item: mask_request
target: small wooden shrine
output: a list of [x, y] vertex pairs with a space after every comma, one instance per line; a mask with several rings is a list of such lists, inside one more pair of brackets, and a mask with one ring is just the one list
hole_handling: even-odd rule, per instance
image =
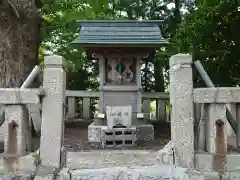
[[[142, 92], [141, 83], [141, 60], [147, 57], [153, 50], [168, 42], [161, 36], [161, 31], [159, 27], [162, 21], [149, 20], [145, 21], [138, 21], [126, 20], [122, 21], [96, 20], [89, 20], [84, 21], [77, 21], [80, 25], [80, 36], [72, 42], [86, 49], [89, 58], [99, 60], [100, 84], [99, 90], [100, 92], [100, 112], [105, 115], [107, 114], [107, 107], [130, 107], [131, 117], [130, 122], [126, 122], [126, 117], [122, 119], [121, 123], [125, 127], [132, 126], [136, 126], [143, 123], [144, 121], [138, 118], [142, 118], [141, 113], [141, 90]], [[96, 122], [97, 125], [107, 125], [103, 121], [99, 124]], [[114, 113], [109, 113], [114, 116]]]

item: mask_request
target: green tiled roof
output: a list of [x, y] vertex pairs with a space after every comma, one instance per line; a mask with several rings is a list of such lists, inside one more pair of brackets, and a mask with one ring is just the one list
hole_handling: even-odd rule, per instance
[[85, 46], [89, 47], [94, 46], [105, 46], [109, 45], [114, 46], [112, 45], [119, 46], [117, 45], [124, 46], [152, 46], [156, 47], [163, 44], [166, 44], [167, 42], [162, 36], [159, 26], [163, 21], [148, 20], [144, 21], [120, 20], [122, 21], [102, 20], [87, 20], [85, 21], [77, 21], [80, 25], [80, 34], [78, 38], [73, 41], [74, 44], [78, 44], [82, 46]]

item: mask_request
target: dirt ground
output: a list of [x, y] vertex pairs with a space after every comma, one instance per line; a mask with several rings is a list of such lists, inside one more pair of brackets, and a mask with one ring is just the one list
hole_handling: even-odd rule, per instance
[[[83, 121], [81, 122], [66, 123], [65, 128], [64, 145], [68, 152], [69, 151], [75, 152], [80, 151], [84, 151], [93, 149], [97, 149], [92, 147], [88, 144], [88, 135], [87, 128], [90, 123], [90, 122], [85, 121], [84, 123]], [[170, 138], [170, 127], [169, 123], [162, 122], [158, 122], [158, 124], [154, 124], [155, 130], [155, 140], [150, 142], [146, 144], [138, 144], [137, 146], [126, 148], [129, 149], [149, 149], [158, 150], [162, 148], [165, 144], [169, 142]]]
[[[88, 134], [87, 129], [88, 125], [92, 122], [88, 121], [79, 121], [81, 122], [67, 123], [66, 122], [65, 129], [64, 144], [65, 148], [69, 151], [75, 152], [82, 151], [87, 151], [93, 149], [97, 149], [92, 147], [88, 144]], [[166, 144], [170, 141], [171, 137], [171, 133], [170, 122], [157, 121], [152, 123], [154, 127], [155, 133], [155, 140], [150, 142], [146, 144], [139, 144], [136, 146], [130, 148], [130, 147], [127, 149], [140, 149], [144, 150], [148, 149], [155, 150], [159, 150]], [[238, 152], [239, 154], [240, 150], [236, 147], [236, 137], [228, 137], [228, 152]]]

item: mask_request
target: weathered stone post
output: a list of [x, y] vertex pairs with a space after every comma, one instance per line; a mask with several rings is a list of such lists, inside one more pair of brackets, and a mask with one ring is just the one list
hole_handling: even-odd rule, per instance
[[194, 149], [194, 130], [193, 107], [193, 91], [192, 68], [192, 56], [185, 54], [177, 54], [170, 58], [170, 89], [170, 101], [172, 106], [171, 125], [171, 138], [174, 145], [175, 157], [175, 163], [183, 167], [193, 167]]
[[64, 64], [64, 58], [60, 56], [46, 56], [44, 59], [45, 69], [44, 67], [43, 83], [43, 87], [45, 91], [46, 95], [43, 99], [42, 114], [41, 138], [40, 149], [40, 156], [42, 165], [46, 166], [50, 166], [59, 167], [61, 162], [61, 149], [63, 145], [64, 121], [64, 107], [66, 84], [66, 74], [63, 68]]

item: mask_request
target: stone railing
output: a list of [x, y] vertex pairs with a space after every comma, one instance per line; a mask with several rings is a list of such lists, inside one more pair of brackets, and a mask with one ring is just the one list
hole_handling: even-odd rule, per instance
[[[92, 118], [94, 114], [92, 109], [93, 105], [98, 103], [99, 96], [99, 92], [87, 91], [79, 91], [67, 90], [66, 93], [66, 110], [67, 118], [70, 119], [79, 118], [88, 119]], [[146, 119], [157, 120], [170, 121], [170, 114], [169, 97], [169, 93], [155, 92], [143, 92], [142, 95], [142, 111]], [[151, 112], [150, 109], [150, 105], [153, 101], [156, 105], [155, 110], [156, 108], [156, 112]]]
[[[169, 160], [183, 167], [195, 167], [204, 171], [210, 169], [220, 173], [230, 170], [230, 158], [238, 159], [239, 157], [228, 151], [228, 146], [229, 140], [228, 135], [229, 127], [236, 134], [237, 144], [240, 148], [240, 124], [239, 120], [240, 109], [239, 105], [240, 101], [240, 87], [215, 87], [205, 71], [198, 61], [192, 62], [192, 56], [187, 54], [176, 54], [170, 58], [170, 92], [171, 114], [171, 141], [165, 149], [161, 151], [162, 156], [169, 155]], [[193, 80], [192, 65], [195, 65], [199, 73], [206, 84], [207, 88], [193, 88]]]
[[[64, 70], [65, 60], [60, 56], [46, 56], [44, 59], [43, 80], [43, 84], [41, 88], [27, 88], [34, 78], [39, 72], [40, 68], [36, 67], [35, 69], [24, 83], [21, 88], [0, 88], [0, 104], [4, 111], [4, 121], [1, 121], [2, 126], [0, 130], [4, 138], [4, 152], [3, 156], [7, 159], [10, 157], [18, 158], [32, 152], [32, 141], [30, 124], [30, 118], [33, 120], [35, 128], [41, 132], [40, 152], [41, 165], [45, 166], [62, 167], [62, 163], [64, 163], [65, 152], [62, 144], [64, 121], [64, 103], [66, 88], [66, 74]], [[55, 153], [49, 153], [49, 149], [53, 150]]]

